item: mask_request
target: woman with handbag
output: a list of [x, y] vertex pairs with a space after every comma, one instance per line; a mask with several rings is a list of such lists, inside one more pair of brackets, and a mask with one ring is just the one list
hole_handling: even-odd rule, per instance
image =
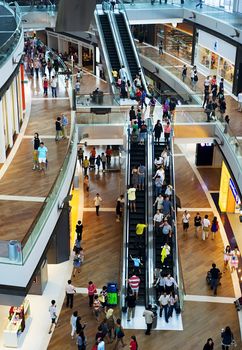
[[127, 346], [125, 345], [123, 340], [124, 336], [125, 336], [123, 328], [121, 325], [121, 319], [117, 319], [116, 323], [115, 332], [116, 341], [114, 349], [115, 350], [117, 349], [120, 342], [121, 342], [122, 346], [123, 347]]

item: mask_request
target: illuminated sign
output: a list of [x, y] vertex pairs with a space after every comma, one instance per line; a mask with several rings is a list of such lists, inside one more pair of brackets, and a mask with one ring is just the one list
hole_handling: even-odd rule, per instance
[[230, 179], [229, 184], [231, 190], [233, 194], [234, 198], [236, 202], [236, 204], [239, 204], [240, 202], [239, 196], [235, 185], [232, 179]]
[[221, 212], [226, 212], [227, 210], [228, 191], [229, 187], [230, 179], [230, 174], [224, 162], [222, 164], [221, 178], [220, 183], [219, 201], [219, 205]]

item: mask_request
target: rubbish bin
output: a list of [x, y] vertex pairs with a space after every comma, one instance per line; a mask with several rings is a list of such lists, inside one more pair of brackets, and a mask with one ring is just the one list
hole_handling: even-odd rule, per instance
[[152, 329], [156, 329], [157, 325], [157, 312], [158, 308], [155, 304], [153, 307], [152, 305], [152, 309], [154, 316], [152, 324]]
[[118, 304], [118, 294], [117, 283], [108, 283], [107, 286], [107, 293], [108, 303], [109, 305], [113, 305], [114, 306]]
[[13, 261], [17, 260], [17, 251], [18, 241], [16, 240], [10, 240], [8, 244], [8, 256], [11, 261]]

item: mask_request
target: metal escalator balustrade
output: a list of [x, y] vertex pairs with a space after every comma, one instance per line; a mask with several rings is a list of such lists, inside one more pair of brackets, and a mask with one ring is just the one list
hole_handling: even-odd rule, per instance
[[135, 78], [139, 71], [139, 67], [135, 56], [131, 42], [131, 39], [129, 35], [125, 20], [123, 13], [117, 13], [119, 14], [115, 14], [115, 16], [118, 28], [121, 38], [124, 49], [132, 79], [136, 79]]
[[119, 71], [120, 67], [120, 64], [114, 40], [111, 28], [107, 14], [102, 14], [104, 15], [99, 15], [99, 17], [104, 37], [111, 66], [112, 69], [118, 71]]

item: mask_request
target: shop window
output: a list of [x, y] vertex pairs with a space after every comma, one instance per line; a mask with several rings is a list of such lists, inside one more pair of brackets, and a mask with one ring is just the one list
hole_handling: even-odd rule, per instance
[[227, 60], [221, 57], [220, 56], [219, 65], [219, 75], [224, 78], [224, 79], [230, 83], [233, 83], [234, 73], [234, 65], [232, 64]]
[[200, 46], [199, 59], [199, 63], [206, 67], [206, 68], [210, 69], [210, 51], [208, 49], [201, 47]]
[[211, 54], [211, 69], [212, 71], [216, 71], [217, 73], [218, 65], [218, 55], [213, 52]]

